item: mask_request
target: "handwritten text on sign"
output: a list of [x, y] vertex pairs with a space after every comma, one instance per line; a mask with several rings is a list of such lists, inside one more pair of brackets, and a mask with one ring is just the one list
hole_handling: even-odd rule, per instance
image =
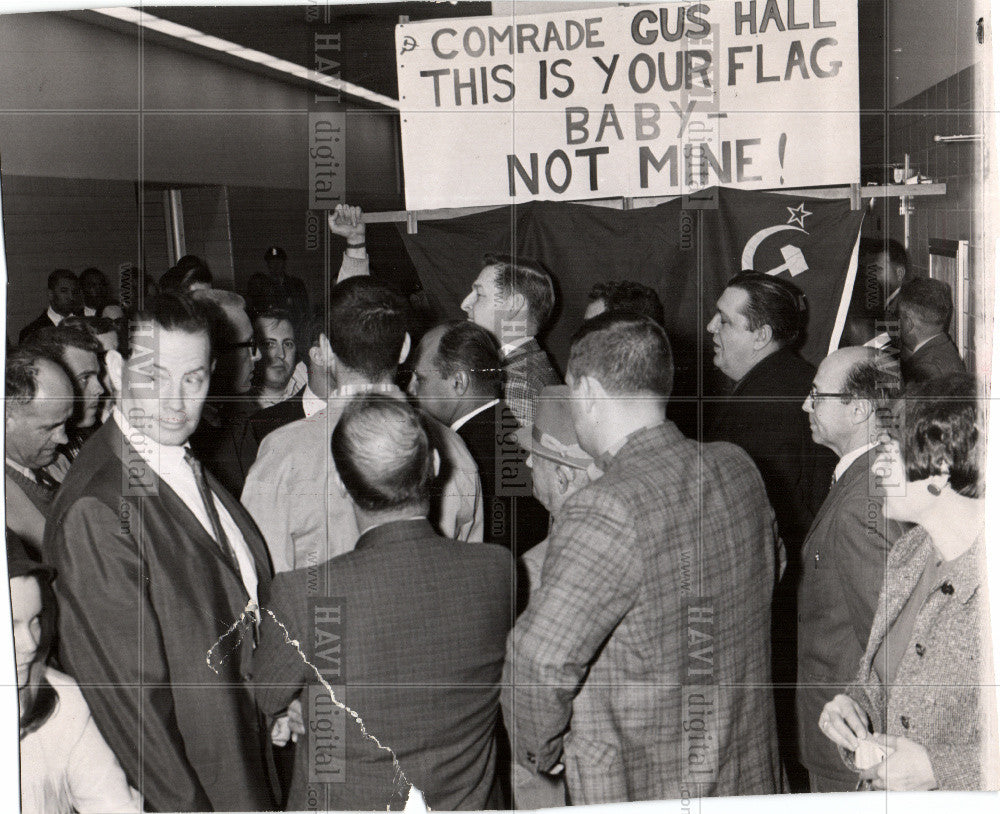
[[407, 209], [499, 204], [535, 198], [572, 199], [689, 193], [717, 184], [756, 189], [855, 182], [859, 176], [857, 9], [855, 0], [721, 0], [540, 15], [439, 20], [397, 26], [396, 36]]

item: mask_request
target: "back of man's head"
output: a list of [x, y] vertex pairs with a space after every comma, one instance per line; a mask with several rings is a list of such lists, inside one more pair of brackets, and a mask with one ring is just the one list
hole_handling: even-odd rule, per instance
[[67, 325], [65, 321], [57, 326], [45, 327], [32, 334], [27, 343], [39, 353], [65, 366], [66, 362], [65, 349], [74, 348], [93, 353], [100, 357], [103, 353], [103, 349], [100, 343], [88, 329], [75, 323]]
[[36, 362], [41, 355], [33, 345], [29, 344], [15, 349], [7, 354], [5, 369], [5, 398], [7, 409], [19, 409], [28, 405], [33, 401], [38, 391], [38, 370]]
[[334, 353], [343, 364], [371, 381], [378, 381], [392, 376], [396, 369], [407, 333], [405, 307], [400, 298], [385, 286], [363, 276], [350, 278], [337, 284], [331, 291], [326, 321], [326, 334]]
[[159, 294], [144, 302], [143, 308], [129, 318], [129, 343], [122, 356], [128, 358], [137, 344], [145, 348], [150, 348], [150, 337], [153, 329], [192, 334], [202, 334], [211, 341], [211, 324], [210, 315], [205, 305], [198, 302], [189, 295], [177, 292], [168, 291]]
[[900, 310], [904, 310], [916, 321], [926, 328], [935, 331], [946, 331], [951, 322], [953, 307], [950, 286], [946, 282], [932, 278], [921, 277], [907, 281], [901, 286], [898, 301]]
[[628, 280], [620, 280], [595, 284], [588, 295], [588, 300], [592, 302], [602, 301], [606, 310], [624, 310], [650, 318], [664, 328], [664, 310], [662, 302], [655, 290], [645, 285]]
[[449, 324], [441, 336], [433, 363], [443, 378], [448, 378], [459, 371], [465, 371], [469, 374], [470, 387], [475, 395], [488, 395], [492, 398], [500, 397], [502, 382], [502, 361], [499, 342], [491, 332], [471, 321], [456, 321]]
[[48, 275], [47, 282], [47, 286], [49, 290], [54, 290], [61, 280], [68, 280], [74, 282], [79, 282], [78, 277], [71, 270], [62, 268], [57, 268]]
[[860, 357], [846, 371], [842, 392], [854, 399], [868, 401], [879, 420], [888, 421], [893, 407], [901, 392], [901, 377], [899, 364], [896, 358], [873, 348], [852, 348]]
[[585, 322], [573, 338], [567, 373], [575, 380], [588, 376], [598, 381], [607, 393], [614, 395], [650, 394], [666, 401], [671, 394], [673, 382], [673, 363], [671, 346], [664, 330], [650, 319], [622, 312], [607, 311]]
[[804, 294], [798, 287], [788, 281], [758, 272], [744, 271], [729, 280], [726, 287], [742, 290], [747, 294], [747, 301], [742, 310], [749, 331], [756, 331], [766, 325], [770, 327], [773, 341], [780, 347], [795, 347], [802, 337], [807, 317], [807, 306]]
[[513, 292], [524, 298], [529, 322], [529, 332], [533, 334], [538, 332], [550, 318], [555, 304], [554, 284], [551, 275], [538, 263], [530, 259], [501, 254], [486, 254], [483, 259], [483, 268], [491, 266], [496, 268], [495, 284], [498, 292]]
[[426, 513], [429, 503], [430, 483], [434, 475], [431, 448], [421, 415], [405, 400], [378, 393], [358, 395], [347, 405], [332, 434], [331, 449], [339, 477], [356, 506], [365, 512], [378, 513], [412, 510], [414, 514]]

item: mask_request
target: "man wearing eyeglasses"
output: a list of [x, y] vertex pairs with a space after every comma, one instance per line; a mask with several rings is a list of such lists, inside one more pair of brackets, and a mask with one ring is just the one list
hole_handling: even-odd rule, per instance
[[892, 415], [892, 400], [898, 393], [900, 380], [898, 362], [872, 348], [854, 347], [837, 350], [821, 363], [802, 408], [808, 416], [813, 439], [839, 455], [832, 486], [808, 534], [802, 551], [803, 571], [798, 600], [798, 668], [796, 704], [800, 759], [809, 772], [811, 792], [855, 791], [858, 775], [846, 768], [835, 746], [817, 728], [822, 707], [852, 680], [867, 643], [889, 549], [904, 529], [883, 516], [883, 491], [870, 475], [869, 453], [876, 448]]

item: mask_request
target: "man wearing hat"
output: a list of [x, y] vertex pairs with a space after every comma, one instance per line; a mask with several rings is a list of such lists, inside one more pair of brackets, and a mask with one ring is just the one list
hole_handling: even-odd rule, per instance
[[247, 285], [247, 300], [249, 308], [254, 316], [263, 312], [270, 308], [277, 308], [289, 311], [296, 326], [301, 327], [309, 315], [309, 298], [304, 282], [299, 278], [286, 274], [287, 257], [284, 249], [278, 246], [270, 246], [265, 250], [264, 259], [269, 271], [255, 273], [250, 278]]

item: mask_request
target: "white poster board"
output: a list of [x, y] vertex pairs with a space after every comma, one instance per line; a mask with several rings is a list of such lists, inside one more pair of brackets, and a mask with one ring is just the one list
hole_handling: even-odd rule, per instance
[[438, 20], [397, 25], [396, 42], [407, 209], [503, 204], [534, 199], [562, 200], [685, 194], [716, 184], [754, 189], [853, 183], [860, 179], [857, 0], [722, 0], [699, 3], [672, 3], [547, 14]]

